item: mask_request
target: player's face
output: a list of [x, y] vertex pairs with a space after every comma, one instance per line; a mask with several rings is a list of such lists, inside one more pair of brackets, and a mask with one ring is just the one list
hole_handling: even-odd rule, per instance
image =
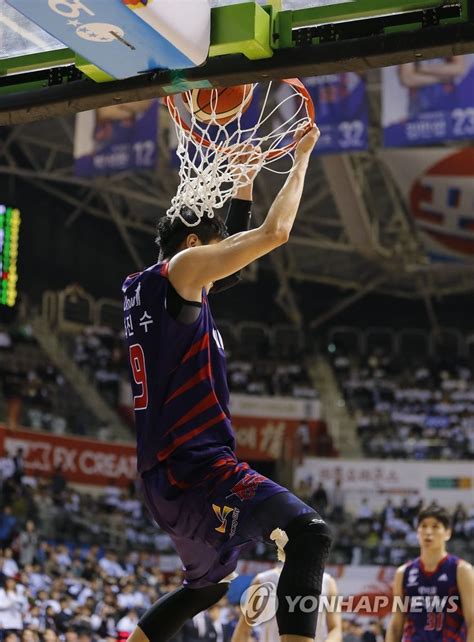
[[428, 517], [423, 519], [418, 526], [417, 533], [421, 549], [430, 550], [442, 549], [450, 537], [451, 531], [445, 527], [443, 523], [434, 518]]

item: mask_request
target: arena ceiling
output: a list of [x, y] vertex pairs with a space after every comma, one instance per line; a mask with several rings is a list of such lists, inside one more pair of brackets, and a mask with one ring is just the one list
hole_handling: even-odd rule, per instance
[[[297, 281], [324, 284], [341, 289], [341, 299], [335, 308], [313, 322], [316, 327], [344, 308], [373, 291], [405, 298], [422, 298], [432, 323], [436, 325], [431, 298], [471, 291], [474, 285], [472, 266], [432, 265], [426, 257], [416, 231], [394, 184], [379, 158], [380, 140], [380, 71], [374, 70], [367, 73], [371, 115], [371, 152], [312, 159], [304, 197], [290, 242], [261, 263], [262, 268], [273, 269], [281, 286], [279, 299], [293, 322], [300, 323], [301, 317], [292, 288]], [[74, 176], [73, 157], [74, 117], [68, 116], [52, 120], [27, 123], [2, 130], [4, 135], [0, 143], [0, 173], [20, 177], [64, 203], [64, 225], [66, 229], [80, 216], [93, 216], [108, 220], [117, 227], [124, 242], [124, 250], [129, 252], [138, 269], [144, 264], [134, 239], [134, 229], [153, 235], [157, 217], [166, 210], [177, 186], [177, 172], [169, 166], [168, 127], [160, 126], [160, 159], [156, 173], [122, 173], [106, 178], [87, 179]], [[283, 178], [264, 171], [257, 179], [254, 208], [256, 221], [262, 220]]]
[[[291, 240], [285, 247], [271, 254], [261, 265], [275, 271], [281, 287], [279, 299], [293, 322], [300, 323], [301, 317], [292, 288], [296, 282], [320, 283], [341, 289], [341, 301], [334, 309], [313, 322], [316, 327], [343, 308], [374, 291], [410, 299], [421, 298], [433, 323], [437, 322], [431, 304], [432, 297], [463, 293], [474, 289], [474, 266], [436, 265], [428, 261], [415, 228], [396, 187], [380, 159], [380, 70], [374, 69], [366, 73], [370, 105], [370, 151], [349, 156], [330, 156], [313, 159], [308, 174], [306, 190]], [[79, 216], [94, 216], [108, 220], [116, 226], [137, 268], [144, 267], [134, 237], [134, 229], [153, 235], [156, 220], [167, 208], [177, 186], [177, 172], [169, 166], [168, 127], [160, 126], [160, 155], [157, 173], [123, 173], [107, 178], [86, 179], [75, 177], [73, 161], [74, 115], [59, 118], [26, 123], [1, 130], [4, 135], [0, 139], [0, 174], [20, 177], [64, 203], [64, 225], [67, 230]], [[255, 221], [262, 220], [283, 180], [280, 176], [263, 171], [255, 183]], [[334, 3], [338, 0], [284, 0], [283, 8], [291, 9]], [[235, 3], [239, 0], [212, 0], [214, 5]]]

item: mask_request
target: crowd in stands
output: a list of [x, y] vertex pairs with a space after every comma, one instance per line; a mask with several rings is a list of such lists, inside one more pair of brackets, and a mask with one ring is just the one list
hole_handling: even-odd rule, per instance
[[[299, 398], [313, 398], [317, 396], [306, 367], [297, 359], [284, 361], [273, 358], [258, 357], [258, 352], [253, 355], [247, 343], [244, 348], [232, 343], [232, 357], [228, 366], [229, 385], [231, 392], [255, 395], [284, 396], [291, 396]], [[76, 364], [88, 373], [89, 381], [93, 381], [103, 396], [111, 406], [117, 407], [118, 403], [120, 381], [128, 378], [128, 362], [123, 340], [120, 332], [114, 332], [111, 328], [102, 326], [88, 326], [83, 331], [67, 341], [70, 347], [70, 351]]]
[[9, 428], [16, 429], [23, 425], [36, 430], [46, 430], [59, 435], [69, 432], [85, 434], [87, 427], [91, 427], [91, 418], [83, 409], [78, 399], [62, 375], [46, 356], [34, 338], [31, 327], [27, 325], [21, 325], [11, 328], [0, 328], [0, 374], [1, 378], [0, 395], [0, 414]]
[[120, 380], [128, 377], [125, 347], [124, 340], [120, 333], [114, 332], [111, 328], [103, 326], [88, 326], [81, 333], [74, 336], [73, 357], [76, 364], [87, 372], [90, 381], [94, 382], [104, 399], [115, 409], [118, 405]]
[[284, 364], [273, 361], [258, 361], [253, 363], [249, 360], [236, 360], [229, 363], [228, 368], [229, 385], [231, 392], [265, 396], [289, 396], [297, 398], [316, 398], [317, 394], [304, 365], [300, 363], [288, 363]]
[[[321, 482], [315, 488], [312, 479], [302, 479], [297, 490], [298, 495], [325, 517], [332, 528], [335, 542], [331, 551], [331, 562], [337, 564], [372, 564], [397, 566], [407, 559], [416, 557], [418, 548], [416, 529], [416, 517], [423, 503], [422, 499], [418, 496], [403, 499], [397, 503], [388, 498], [381, 509], [374, 508], [367, 498], [363, 498], [358, 506], [349, 506], [341, 483], [337, 480], [332, 488], [328, 488]], [[459, 503], [453, 514], [452, 537], [449, 544], [449, 550], [469, 560], [474, 557], [474, 505], [466, 507]]]
[[[168, 536], [152, 523], [145, 511], [134, 483], [122, 490], [111, 483], [94, 496], [69, 487], [59, 467], [51, 479], [27, 477], [24, 471], [23, 454], [20, 448], [14, 455], [5, 452], [0, 459], [0, 629], [4, 630], [4, 642], [108, 642], [124, 640], [133, 628], [141, 614], [160, 596], [178, 586], [181, 581], [179, 566]], [[321, 483], [314, 489], [311, 480], [303, 480], [297, 492], [326, 517], [334, 533], [335, 543], [331, 553], [330, 563], [358, 563], [399, 564], [417, 548], [413, 522], [419, 505], [405, 501], [396, 506], [389, 501], [381, 511], [374, 510], [365, 499], [355, 513], [349, 514], [344, 492], [338, 483], [329, 491]], [[225, 600], [215, 608], [189, 622], [174, 642], [193, 642], [199, 640], [228, 641], [239, 614], [238, 608]], [[474, 530], [474, 512], [459, 506], [454, 514], [454, 534], [449, 549], [471, 559]], [[363, 631], [359, 620], [344, 624], [347, 642], [361, 642], [365, 632], [376, 626], [367, 622]], [[263, 543], [257, 545], [250, 555], [252, 559], [272, 563], [275, 551]]]
[[474, 381], [472, 368], [461, 359], [441, 360], [389, 356], [381, 350], [377, 350], [365, 358], [335, 353], [333, 364], [349, 407], [356, 414], [357, 428], [364, 454], [369, 457], [424, 459], [474, 459]]

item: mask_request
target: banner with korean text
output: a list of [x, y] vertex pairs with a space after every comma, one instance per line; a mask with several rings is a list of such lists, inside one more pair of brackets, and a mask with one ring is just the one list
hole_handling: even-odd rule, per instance
[[384, 146], [389, 147], [400, 147], [453, 140], [474, 139], [474, 54], [407, 63], [399, 66], [390, 67], [382, 69], [382, 124], [384, 131]]
[[310, 93], [315, 106], [316, 119], [321, 135], [313, 153], [317, 155], [349, 152], [354, 151], [362, 151], [368, 149], [368, 106], [365, 79], [359, 74], [352, 72], [343, 73], [304, 78], [303, 81]]
[[148, 100], [101, 108], [77, 114], [74, 144], [75, 172], [79, 176], [95, 176], [115, 173], [130, 170], [154, 169], [156, 163], [157, 155], [158, 118], [158, 100]]
[[346, 509], [356, 511], [363, 499], [368, 498], [371, 509], [381, 508], [389, 498], [398, 503], [403, 497], [416, 503], [420, 498], [425, 502], [436, 501], [449, 509], [462, 502], [467, 506], [471, 505], [474, 493], [474, 469], [470, 461], [457, 461], [455, 466], [450, 461], [410, 461], [366, 459], [362, 460], [326, 459], [309, 457], [295, 471], [295, 488], [303, 482], [310, 485], [313, 490], [319, 483], [323, 483], [329, 495], [338, 479], [345, 497]]
[[[321, 134], [313, 153], [317, 155], [367, 150], [368, 146], [368, 106], [365, 79], [357, 73], [349, 72], [343, 73], [301, 78], [310, 94], [315, 107], [315, 119]], [[295, 104], [291, 99], [291, 89], [283, 83], [278, 86], [276, 97], [280, 105], [274, 116], [272, 126], [274, 128], [280, 126], [283, 130], [286, 122], [291, 119], [295, 112]]]

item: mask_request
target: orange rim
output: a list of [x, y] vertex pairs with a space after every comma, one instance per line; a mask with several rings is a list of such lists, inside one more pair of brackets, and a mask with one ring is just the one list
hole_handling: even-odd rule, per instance
[[[209, 148], [215, 148], [216, 146], [213, 141], [201, 136], [190, 129], [186, 122], [182, 119], [178, 111], [173, 95], [165, 97], [164, 101], [174, 122], [190, 134], [197, 143]], [[302, 82], [298, 78], [282, 79], [281, 82], [288, 84], [298, 93], [304, 98], [306, 105], [306, 111], [310, 122], [307, 127], [308, 131], [314, 124], [315, 120], [315, 110], [313, 101], [308, 91]], [[297, 141], [294, 141], [278, 149], [270, 150], [264, 153], [265, 158], [269, 160], [274, 160], [292, 151], [297, 146]], [[225, 152], [226, 148], [220, 148], [220, 151]]]

